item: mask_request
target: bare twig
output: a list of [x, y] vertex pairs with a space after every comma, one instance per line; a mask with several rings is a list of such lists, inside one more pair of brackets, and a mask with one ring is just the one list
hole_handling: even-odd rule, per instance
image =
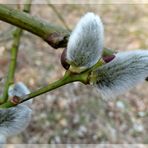
[[55, 6], [52, 4], [51, 4], [50, 0], [47, 0], [48, 4], [48, 5], [55, 13], [60, 20], [68, 31], [71, 31], [69, 27], [64, 19], [61, 14], [62, 13], [59, 13]]

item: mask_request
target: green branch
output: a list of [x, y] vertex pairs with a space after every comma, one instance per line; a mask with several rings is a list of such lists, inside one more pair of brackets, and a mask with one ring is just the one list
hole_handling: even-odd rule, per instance
[[84, 84], [89, 84], [93, 79], [93, 77], [91, 77], [91, 71], [96, 68], [102, 65], [103, 64], [105, 63], [100, 60], [99, 59], [98, 63], [96, 63], [93, 67], [89, 69], [84, 72], [76, 74], [77, 73], [71, 73], [70, 71], [66, 71], [65, 75], [64, 76], [64, 77], [59, 80], [56, 81], [46, 86], [35, 91], [30, 93], [30, 94], [20, 97], [13, 96], [15, 97], [13, 98], [10, 99], [12, 100], [9, 100], [5, 103], [1, 105], [0, 104], [0, 108], [9, 108], [24, 102], [33, 98], [40, 95], [58, 88], [69, 83], [75, 82], [78, 81]]
[[15, 100], [18, 99], [16, 104], [16, 100], [14, 103], [13, 97], [11, 100], [9, 100], [5, 103], [1, 105], [0, 104], [0, 108], [8, 108], [16, 105], [26, 101], [30, 99], [45, 93], [48, 92], [52, 91], [53, 90], [69, 83], [76, 82], [74, 81], [79, 81], [85, 84], [87, 84], [88, 83], [89, 71], [84, 72], [79, 74], [74, 74], [68, 71], [65, 74], [65, 76], [59, 80], [52, 83], [48, 85], [33, 92], [27, 95], [20, 97], [22, 98], [16, 98], [15, 96]]
[[[15, 9], [10, 8], [5, 5], [0, 4], [0, 20], [1, 20], [16, 26], [28, 31], [38, 36], [44, 40], [50, 45], [55, 48], [66, 47], [67, 45], [68, 40], [70, 33], [66, 30], [61, 27], [54, 25], [50, 24], [44, 20], [42, 20], [38, 18], [25, 13], [18, 10], [13, 10]], [[104, 52], [105, 54], [108, 53], [110, 54], [110, 50], [109, 50], [106, 48], [104, 48]], [[113, 53], [112, 50], [111, 52]]]
[[[17, 10], [12, 9], [4, 5], [0, 5], [0, 20], [2, 20], [6, 22], [21, 28], [26, 30], [42, 38], [43, 39], [53, 47], [56, 48], [62, 47], [66, 47], [69, 35], [69, 32], [68, 32], [62, 28], [54, 25], [49, 24], [43, 20], [37, 18], [29, 15], [25, 13], [21, 12]], [[87, 73], [65, 75], [63, 78], [47, 86], [40, 89], [20, 98], [20, 102], [23, 102], [37, 96], [50, 91], [64, 85], [75, 81], [79, 81], [85, 83], [87, 83], [86, 82], [88, 78], [88, 72], [85, 72]], [[0, 106], [1, 107], [8, 107], [16, 105], [11, 99], [4, 104]], [[107, 49], [104, 50], [105, 55], [110, 53], [111, 52]]]
[[2, 103], [6, 101], [7, 101], [8, 97], [8, 90], [10, 85], [14, 83], [14, 77], [16, 66], [18, 49], [20, 41], [21, 33], [22, 35], [22, 30], [20, 29], [16, 29], [14, 33], [14, 39], [13, 44], [11, 50], [11, 57], [10, 61], [8, 74], [7, 77], [4, 88], [3, 96], [1, 100], [0, 101]]
[[[7, 78], [4, 86], [4, 90], [2, 98], [0, 98], [0, 104], [1, 104], [7, 101], [8, 97], [8, 90], [10, 85], [14, 83], [14, 77], [16, 68], [17, 60], [17, 56], [20, 43], [20, 39], [23, 32], [23, 30], [19, 28], [16, 28], [14, 32], [13, 33], [13, 42], [11, 50], [11, 55], [9, 67]], [[31, 5], [31, 0], [26, 0], [26, 5], [25, 3], [23, 11], [27, 13], [31, 12], [30, 11]]]
[[1, 20], [16, 26], [28, 31], [40, 37], [53, 47], [55, 48], [64, 47], [65, 47], [68, 39], [69, 33], [64, 29], [58, 26], [50, 24], [45, 21], [38, 18], [25, 13], [18, 10], [13, 9], [6, 6], [7, 5], [0, 4], [0, 20]]

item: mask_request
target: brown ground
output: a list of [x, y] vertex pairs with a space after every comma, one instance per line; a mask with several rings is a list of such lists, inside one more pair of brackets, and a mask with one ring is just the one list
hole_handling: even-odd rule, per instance
[[[104, 102], [94, 88], [77, 83], [73, 83], [38, 97], [34, 101], [32, 106], [33, 110], [32, 120], [28, 128], [22, 133], [15, 137], [9, 139], [7, 143], [87, 143], [143, 143], [148, 144], [148, 84], [139, 85], [132, 90], [112, 101]], [[117, 50], [123, 50], [146, 49], [148, 46], [148, 5], [56, 5], [57, 10], [60, 11], [70, 28], [73, 28], [82, 15], [89, 11], [92, 11], [101, 16], [105, 29], [105, 46]], [[27, 32], [25, 32], [22, 38], [20, 47], [16, 77], [16, 81], [22, 81], [32, 90], [34, 90], [58, 79], [63, 76], [64, 70], [60, 64], [59, 57], [63, 49], [55, 50], [50, 47], [39, 38]], [[12, 30], [8, 24], [0, 22], [0, 76], [4, 77], [7, 70], [9, 50], [11, 46], [11, 30]], [[46, 5], [33, 5], [31, 14], [35, 15], [55, 24], [62, 25], [62, 24], [52, 10]], [[3, 85], [3, 80], [0, 84], [1, 88]]]

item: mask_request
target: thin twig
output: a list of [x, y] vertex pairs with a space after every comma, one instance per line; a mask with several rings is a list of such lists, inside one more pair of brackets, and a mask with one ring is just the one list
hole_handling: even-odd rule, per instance
[[72, 31], [71, 30], [67, 24], [65, 20], [61, 14], [62, 13], [59, 13], [55, 6], [52, 4], [51, 4], [50, 0], [47, 0], [48, 4], [48, 5], [54, 12], [63, 24], [68, 31]]
[[49, 92], [53, 90], [69, 83], [75, 82], [78, 81], [86, 85], [87, 84], [89, 83], [90, 75], [91, 71], [97, 67], [102, 65], [103, 64], [105, 63], [101, 61], [98, 61], [93, 67], [81, 73], [71, 73], [70, 71], [66, 71], [65, 75], [60, 79], [46, 86], [39, 89], [21, 97], [18, 97], [16, 96], [10, 100], [9, 100], [5, 103], [1, 105], [0, 104], [0, 108], [9, 108], [13, 106], [15, 106], [26, 101], [31, 99], [35, 97], [45, 93], [48, 92]]
[[[13, 33], [13, 43], [11, 49], [11, 55], [9, 67], [8, 73], [4, 87], [4, 90], [2, 98], [0, 99], [0, 103], [3, 103], [7, 101], [8, 99], [8, 90], [10, 85], [14, 83], [14, 77], [16, 68], [17, 58], [18, 51], [20, 43], [20, 39], [22, 35], [23, 31], [22, 29], [18, 28], [17, 27]], [[26, 5], [25, 3], [23, 11], [27, 13], [31, 12], [30, 11], [31, 5], [31, 0], [26, 0]]]
[[50, 84], [35, 91], [30, 93], [30, 94], [20, 97], [15, 97], [13, 101], [13, 97], [12, 100], [9, 100], [5, 103], [1, 105], [0, 104], [0, 108], [9, 108], [13, 106], [17, 105], [30, 99], [45, 93], [48, 92], [49, 92], [53, 90], [69, 83], [71, 83], [77, 81], [81, 82], [85, 84], [87, 83], [88, 79], [89, 73], [88, 71], [83, 73], [77, 74], [72, 74], [71, 72], [67, 71], [65, 75], [65, 76], [58, 80]]

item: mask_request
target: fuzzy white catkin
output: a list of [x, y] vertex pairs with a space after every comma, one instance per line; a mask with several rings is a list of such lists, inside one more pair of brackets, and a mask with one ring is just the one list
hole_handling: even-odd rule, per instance
[[31, 112], [32, 112], [30, 108], [25, 105], [18, 105], [18, 106], [7, 109], [0, 109], [0, 134], [1, 134], [6, 137], [12, 136], [17, 134], [23, 131], [28, 125], [31, 119]]
[[119, 95], [124, 94], [124, 93], [138, 84], [144, 82], [146, 77], [148, 76], [148, 51], [144, 50], [137, 50], [135, 51], [121, 52], [116, 54], [116, 57], [110, 62], [99, 68], [95, 71], [93, 72], [96, 76], [97, 77], [97, 81], [94, 84], [98, 89], [104, 99], [114, 98], [118, 96]]
[[[26, 101], [26, 104], [25, 102], [21, 104], [11, 108], [5, 109], [0, 109], [0, 141], [1, 143], [5, 143], [6, 139], [10, 136], [13, 136], [23, 131], [28, 125], [31, 119], [32, 110], [28, 107], [31, 103], [31, 101]], [[10, 87], [8, 92], [9, 96], [10, 97], [14, 96], [18, 96], [20, 97], [29, 93], [30, 92], [28, 88], [21, 82], [20, 82], [16, 84], [15, 84]]]
[[91, 67], [95, 64], [96, 64], [99, 59], [100, 58], [101, 58], [104, 40], [104, 30], [102, 22], [99, 16], [98, 16], [93, 13], [89, 12], [90, 13], [87, 13], [82, 17], [78, 23], [70, 36], [68, 43], [66, 57], [70, 65], [74, 65], [75, 67], [79, 67], [83, 69], [86, 69]]
[[[26, 86], [24, 83], [20, 82], [19, 82], [15, 84], [10, 86], [8, 91], [9, 97], [17, 96], [20, 97], [26, 95], [30, 93], [30, 91]], [[32, 104], [32, 100], [33, 99], [29, 100], [23, 103], [24, 104], [28, 105], [28, 106]]]

